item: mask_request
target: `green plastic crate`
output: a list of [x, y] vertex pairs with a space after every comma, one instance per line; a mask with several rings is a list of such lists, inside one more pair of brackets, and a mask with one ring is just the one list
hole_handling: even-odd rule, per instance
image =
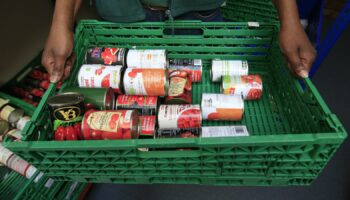
[[271, 0], [227, 0], [225, 5], [222, 9], [222, 13], [225, 18], [234, 21], [249, 21], [266, 22], [270, 22], [279, 21], [277, 11]]
[[[73, 180], [84, 182], [143, 183], [168, 183], [222, 185], [259, 185], [264, 186], [279, 185], [309, 185], [320, 173], [347, 135], [345, 130], [337, 118], [329, 109], [309, 79], [304, 80], [305, 90], [300, 86], [299, 81], [291, 76], [278, 46], [278, 25], [274, 23], [260, 23], [258, 27], [252, 27], [245, 23], [205, 23], [193, 21], [184, 21], [148, 23], [120, 24], [94, 21], [81, 21], [76, 30], [74, 51], [77, 55], [77, 60], [69, 78], [62, 86], [75, 85], [78, 70], [83, 63], [85, 52], [91, 46], [115, 46], [131, 48], [135, 46], [140, 49], [163, 48], [169, 50], [169, 58], [201, 58], [204, 62], [203, 83], [193, 83], [193, 103], [200, 103], [200, 93], [205, 92], [219, 92], [219, 84], [210, 82], [209, 77], [210, 60], [215, 58], [230, 59], [248, 59], [251, 73], [257, 73], [262, 76], [264, 87], [262, 100], [245, 102], [244, 119], [240, 122], [203, 122], [203, 126], [245, 124], [252, 136], [246, 137], [220, 138], [150, 139], [102, 141], [30, 141], [33, 135], [40, 134], [48, 137], [52, 132], [50, 124], [48, 108], [45, 101], [41, 102], [33, 117], [33, 122], [27, 133], [27, 141], [19, 143], [9, 143], [7, 147], [34, 165], [48, 176], [61, 181]], [[202, 29], [203, 35], [166, 35], [167, 29]], [[45, 95], [44, 100], [55, 93], [53, 83]], [[138, 151], [138, 148], [156, 149], [165, 147], [169, 150]], [[194, 148], [190, 151], [179, 151], [178, 148]]]

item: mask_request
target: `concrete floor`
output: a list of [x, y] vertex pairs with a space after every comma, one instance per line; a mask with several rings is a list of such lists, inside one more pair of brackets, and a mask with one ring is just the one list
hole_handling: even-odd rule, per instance
[[[170, 200], [175, 199], [199, 199], [203, 200], [210, 199], [233, 199], [237, 200], [242, 199], [292, 199], [343, 200], [350, 199], [350, 160], [349, 156], [350, 148], [350, 143], [347, 139], [312, 186], [308, 187], [285, 187], [281, 188], [273, 187], [266, 188], [260, 187], [219, 187], [188, 185], [128, 185], [106, 184], [95, 184], [93, 188], [88, 194], [87, 199], [121, 199], [125, 200], [140, 199], [151, 199], [153, 200], [164, 199]], [[1, 5], [0, 19], [2, 18], [0, 35], [2, 47], [0, 50], [1, 69], [0, 78], [0, 84], [4, 83], [12, 77], [43, 48], [50, 25], [52, 12], [53, 8], [49, 0], [32, 0], [30, 1], [22, 1], [19, 7], [18, 2], [10, 1]], [[350, 73], [350, 67], [348, 63], [350, 40], [350, 27], [348, 27], [339, 40], [317, 73], [313, 81], [329, 106], [332, 111], [340, 118], [347, 130], [350, 130], [350, 107], [347, 105], [350, 100], [350, 95], [347, 81]], [[96, 18], [97, 16], [93, 7], [88, 6], [88, 1], [85, 1], [83, 8], [79, 15], [79, 18]]]

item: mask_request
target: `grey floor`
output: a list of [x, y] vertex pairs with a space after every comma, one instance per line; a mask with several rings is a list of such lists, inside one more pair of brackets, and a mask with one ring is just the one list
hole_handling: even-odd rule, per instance
[[[250, 200], [255, 199], [263, 199], [270, 200], [274, 199], [341, 200], [345, 200], [350, 199], [350, 143], [347, 139], [312, 186], [306, 187], [219, 187], [188, 185], [129, 185], [107, 184], [96, 184], [88, 194], [87, 199], [108, 199], [137, 200], [141, 199], [164, 200], [180, 199], [184, 200], [191, 199], [199, 199], [203, 200], [210, 199]], [[48, 1], [36, 0], [16, 2], [18, 1], [2, 3], [1, 7], [0, 18], [2, 19], [0, 23], [1, 27], [0, 36], [1, 40], [0, 57], [0, 64], [1, 68], [0, 79], [0, 84], [8, 80], [32, 58], [34, 57], [43, 46], [49, 29], [52, 12], [52, 7]], [[318, 71], [313, 81], [330, 108], [340, 119], [347, 130], [350, 130], [350, 107], [346, 104], [350, 102], [349, 76], [350, 70], [349, 58], [350, 36], [350, 27], [349, 25]], [[85, 3], [82, 10], [78, 18], [93, 18], [97, 16], [94, 10]]]

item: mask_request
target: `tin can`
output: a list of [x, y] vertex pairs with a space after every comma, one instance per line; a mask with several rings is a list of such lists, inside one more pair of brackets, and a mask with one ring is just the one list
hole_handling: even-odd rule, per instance
[[172, 71], [177, 70], [182, 70], [187, 72], [190, 76], [190, 80], [193, 82], [201, 82], [202, 78], [202, 67], [203, 67], [201, 59], [169, 59], [169, 64], [168, 69], [169, 75]]
[[246, 127], [247, 126], [239, 125], [237, 126], [218, 126], [202, 127], [202, 132], [201, 137], [205, 138], [216, 137], [228, 137], [245, 136], [249, 136], [249, 133]]
[[202, 100], [201, 104], [202, 112], [202, 116], [204, 120], [211, 120], [234, 121], [239, 121], [242, 119], [243, 115], [244, 108], [244, 104], [243, 100], [241, 96], [237, 96], [220, 94], [202, 94]]
[[88, 111], [85, 115], [82, 122], [82, 130], [83, 136], [85, 140], [110, 140], [129, 139], [138, 138], [139, 118], [137, 112], [133, 110], [116, 110], [114, 111]]
[[167, 78], [167, 71], [163, 69], [143, 69], [131, 68], [127, 68], [124, 75], [123, 82], [124, 86], [125, 94], [131, 95], [135, 95], [158, 96], [166, 96], [167, 91], [169, 86]]
[[250, 100], [256, 100], [261, 98], [262, 94], [262, 80], [260, 76], [258, 75], [248, 75], [244, 76], [223, 76], [222, 85], [221, 90], [223, 94], [234, 95], [238, 95], [243, 97], [243, 99]]
[[211, 72], [211, 79], [213, 82], [217, 82], [221, 81], [223, 75], [224, 76], [235, 76], [248, 75], [248, 63], [247, 61], [237, 60], [214, 60], [212, 61]]
[[199, 128], [201, 125], [201, 115], [200, 106], [198, 105], [161, 105], [158, 112], [158, 119], [159, 129], [168, 129], [189, 128]]
[[44, 93], [44, 91], [43, 91], [38, 88], [33, 88], [29, 86], [28, 86], [24, 88], [22, 87], [14, 87], [12, 90], [15, 96], [17, 96], [23, 98], [29, 99], [36, 102], [40, 102]]
[[9, 123], [7, 121], [0, 119], [0, 136], [1, 136], [7, 133], [10, 128]]
[[49, 80], [50, 78], [48, 73], [38, 69], [36, 69], [32, 70], [29, 74], [29, 78], [30, 77], [37, 80]]
[[43, 88], [41, 89], [47, 90], [50, 84], [51, 83], [47, 80], [38, 80], [30, 77], [26, 77], [23, 81], [23, 83], [33, 87], [36, 88]]
[[24, 116], [22, 117], [18, 120], [18, 121], [16, 125], [16, 128], [20, 130], [23, 130], [25, 126], [31, 119], [32, 118], [28, 116]]
[[24, 115], [24, 111], [22, 109], [18, 109], [13, 107], [9, 105], [7, 105], [1, 109], [0, 115], [1, 119], [2, 119], [9, 122], [11, 125], [15, 127], [19, 119]]
[[156, 118], [157, 117], [149, 115], [151, 116], [142, 116], [138, 117], [140, 118], [139, 137], [142, 138], [153, 138], [154, 136], [156, 122]]
[[167, 65], [167, 51], [165, 50], [142, 50], [130, 49], [127, 53], [126, 59], [127, 67], [130, 68], [145, 68], [149, 69], [152, 68], [161, 69], [165, 69]]
[[12, 138], [16, 141], [21, 140], [23, 136], [21, 132], [21, 130], [17, 129], [13, 129], [9, 131], [8, 131], [6, 135], [11, 137]]
[[121, 84], [121, 80], [122, 66], [118, 65], [113, 66], [109, 66], [93, 64], [91, 65], [82, 65], [79, 71], [78, 75], [78, 79], [79, 87], [88, 88], [107, 88], [112, 87], [115, 92], [120, 94], [121, 92], [120, 88]]
[[169, 74], [170, 83], [169, 84], [168, 95], [165, 99], [166, 104], [191, 104], [192, 101], [191, 98], [192, 83], [190, 79], [189, 74], [185, 71], [176, 70]]
[[69, 122], [77, 120], [80, 116], [80, 118], [84, 115], [85, 109], [84, 100], [84, 96], [80, 94], [76, 93], [68, 93], [66, 94], [62, 93], [64, 94], [59, 94], [49, 98], [47, 102], [49, 106], [51, 114], [53, 120], [57, 120], [65, 122]]
[[85, 57], [85, 63], [88, 64], [95, 64], [114, 65], [120, 65], [125, 66], [125, 57], [127, 50], [126, 48], [108, 47], [95, 47], [87, 50]]
[[78, 93], [83, 95], [84, 97], [84, 103], [87, 104], [92, 104], [94, 109], [105, 110], [111, 110], [115, 109], [115, 94], [112, 88], [82, 88], [71, 86], [69, 86], [64, 88], [60, 91], [63, 93]]
[[8, 105], [9, 101], [9, 100], [1, 98], [0, 99], [0, 111], [4, 106]]
[[158, 129], [157, 133], [155, 136], [155, 138], [192, 138], [199, 137], [201, 133], [201, 129], [199, 128], [190, 128], [186, 129]]
[[146, 96], [126, 95], [120, 95], [117, 97], [116, 104], [116, 109], [119, 110], [128, 109], [132, 110], [136, 110], [142, 115], [156, 115], [157, 111], [158, 103], [158, 97], [154, 96]]

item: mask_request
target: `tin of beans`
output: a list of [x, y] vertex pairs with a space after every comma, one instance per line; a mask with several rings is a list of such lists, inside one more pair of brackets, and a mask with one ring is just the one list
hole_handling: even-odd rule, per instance
[[115, 109], [115, 93], [114, 93], [112, 88], [82, 88], [71, 86], [70, 86], [63, 88], [61, 91], [64, 93], [71, 93], [69, 92], [82, 94], [84, 97], [84, 103], [90, 105], [92, 105], [93, 108], [101, 110], [111, 110]]
[[165, 96], [167, 92], [169, 84], [167, 78], [167, 71], [163, 69], [149, 69], [131, 68], [127, 68], [124, 75], [123, 82], [124, 86], [125, 94], [130, 95], [135, 95], [158, 96]]
[[192, 138], [199, 137], [201, 133], [201, 129], [199, 128], [190, 128], [186, 129], [158, 129], [157, 134], [156, 132], [155, 138]]
[[159, 128], [162, 129], [195, 128], [199, 128], [201, 125], [201, 115], [200, 106], [198, 105], [161, 105], [158, 112], [158, 120]]
[[170, 82], [169, 84], [168, 95], [164, 101], [168, 104], [191, 104], [192, 101], [191, 98], [192, 83], [190, 79], [189, 74], [185, 71], [176, 70], [176, 71], [171, 72], [169, 75]]
[[139, 118], [137, 112], [133, 110], [125, 110], [103, 111], [95, 111], [91, 110], [91, 111], [86, 112], [82, 122], [82, 130], [83, 136], [85, 140], [110, 140], [131, 139], [138, 138]]
[[139, 137], [142, 138], [153, 138], [154, 136], [156, 121], [156, 117], [154, 116], [148, 115], [150, 116], [142, 116], [138, 117], [140, 118]]
[[248, 63], [247, 61], [237, 60], [217, 60], [217, 59], [212, 61], [211, 72], [211, 78], [213, 82], [217, 82], [221, 81], [223, 75], [224, 76], [235, 76], [248, 75]]
[[239, 95], [243, 97], [244, 99], [249, 100], [256, 100], [261, 98], [262, 94], [262, 80], [260, 76], [258, 75], [248, 75], [244, 76], [223, 76], [222, 85], [221, 89], [224, 94], [233, 95]]
[[202, 60], [200, 59], [169, 59], [169, 65], [168, 67], [169, 75], [172, 71], [177, 70], [182, 70], [187, 72], [190, 76], [189, 76], [191, 81], [194, 82], [201, 82], [202, 78]]
[[147, 96], [127, 95], [118, 95], [116, 102], [116, 109], [119, 110], [127, 109], [136, 110], [142, 115], [156, 115], [157, 111], [158, 101], [158, 97], [154, 96]]
[[49, 98], [47, 102], [49, 106], [51, 113], [51, 114], [53, 120], [57, 120], [65, 122], [69, 122], [76, 121], [80, 119], [81, 119], [85, 112], [84, 97], [82, 94], [76, 93], [62, 93]]
[[87, 50], [85, 57], [85, 63], [88, 64], [95, 64], [114, 65], [120, 65], [125, 66], [125, 57], [127, 50], [126, 48], [108, 47], [95, 47]]
[[112, 66], [99, 65], [95, 64], [90, 64], [92, 65], [82, 65], [79, 71], [78, 75], [78, 79], [79, 87], [86, 88], [107, 88], [111, 87], [116, 93], [121, 94], [121, 80], [122, 66], [118, 65]]
[[202, 101], [201, 105], [202, 111], [202, 116], [204, 120], [208, 120], [231, 121], [239, 121], [242, 119], [243, 115], [244, 108], [244, 104], [243, 100], [241, 96], [237, 96], [220, 94], [202, 94]]
[[144, 68], [151, 69], [149, 68], [165, 69], [168, 63], [167, 58], [167, 51], [162, 49], [160, 50], [144, 50], [130, 49], [127, 54], [126, 62], [128, 68]]

